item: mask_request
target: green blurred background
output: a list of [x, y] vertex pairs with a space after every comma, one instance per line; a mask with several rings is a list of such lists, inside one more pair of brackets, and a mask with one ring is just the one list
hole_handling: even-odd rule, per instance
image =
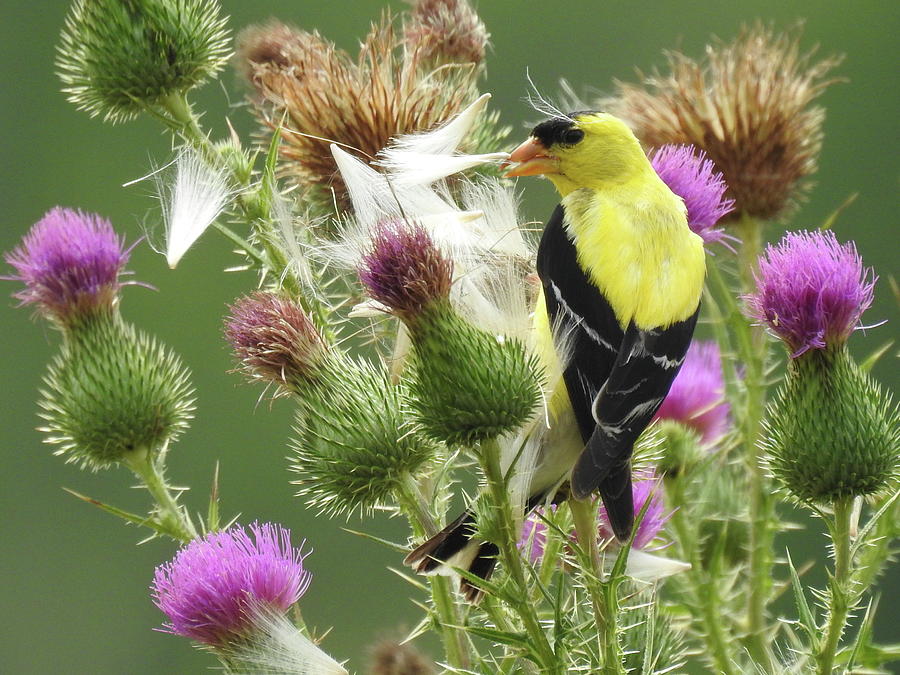
[[[662, 64], [661, 49], [677, 47], [698, 57], [712, 34], [730, 40], [743, 22], [761, 18], [783, 28], [805, 18], [804, 46], [848, 55], [837, 73], [848, 80], [829, 89], [821, 100], [828, 110], [817, 188], [792, 223], [814, 228], [852, 192], [861, 193], [835, 227], [840, 239], [854, 238], [866, 262], [880, 274], [877, 304], [865, 316], [866, 323], [891, 322], [852, 341], [857, 353], [867, 353], [897, 333], [897, 310], [885, 279], [897, 271], [897, 37], [900, 33], [899, 5], [878, 0], [855, 1], [658, 3], [525, 0], [481, 0], [479, 10], [493, 37], [486, 85], [518, 139], [537, 115], [522, 100], [527, 91], [526, 68], [543, 93], [555, 94], [559, 77], [566, 77], [578, 91], [588, 86], [608, 92], [613, 78], [633, 79], [633, 69]], [[64, 494], [62, 485], [137, 512], [149, 501], [124, 471], [85, 474], [53, 457], [37, 432], [35, 397], [44, 368], [59, 338], [8, 299], [0, 303], [2, 396], [0, 429], [2, 525], [0, 673], [195, 673], [213, 666], [213, 659], [191, 648], [186, 640], [152, 631], [162, 620], [146, 593], [154, 566], [172, 555], [173, 545], [159, 539], [137, 546], [144, 534]], [[125, 316], [173, 346], [193, 369], [200, 405], [194, 427], [171, 452], [169, 473], [174, 483], [193, 487], [184, 502], [202, 509], [216, 461], [221, 465], [220, 486], [225, 514], [284, 523], [316, 550], [307, 562], [316, 577], [302, 604], [307, 622], [322, 629], [334, 626], [325, 649], [359, 669], [368, 643], [416, 621], [418, 614], [409, 599], [415, 592], [385, 567], [401, 565], [397, 555], [341, 530], [344, 523], [316, 516], [292, 496], [284, 457], [291, 416], [289, 402], [260, 400], [260, 390], [226, 371], [232, 366], [219, 334], [225, 304], [255, 284], [251, 275], [221, 271], [236, 261], [224, 240], [211, 231], [173, 272], [144, 243], [136, 250], [129, 268], [159, 291], [128, 287], [122, 304]], [[5, 0], [0, 7], [0, 154], [2, 158], [0, 250], [9, 250], [45, 211], [58, 204], [101, 212], [132, 240], [159, 219], [148, 185], [120, 186], [171, 158], [170, 141], [147, 119], [112, 127], [77, 111], [63, 99], [53, 70], [54, 49], [68, 3], [64, 0]], [[351, 50], [384, 5], [382, 1], [328, 2], [222, 1], [235, 29], [273, 16], [316, 30]], [[245, 139], [253, 128], [238, 81], [230, 70], [196, 97], [216, 138], [224, 135], [226, 113]], [[897, 575], [881, 583], [885, 593], [879, 631], [881, 639], [900, 639]], [[554, 203], [550, 186], [529, 180], [522, 213], [529, 219], [543, 220]], [[810, 532], [790, 538], [795, 561], [821, 557], [824, 539], [816, 522]], [[876, 376], [896, 390], [900, 379], [893, 354], [876, 367]], [[402, 524], [381, 518], [374, 524], [379, 535], [402, 539]], [[398, 11], [406, 5], [395, 0], [387, 5]], [[821, 563], [810, 578], [822, 580]]]

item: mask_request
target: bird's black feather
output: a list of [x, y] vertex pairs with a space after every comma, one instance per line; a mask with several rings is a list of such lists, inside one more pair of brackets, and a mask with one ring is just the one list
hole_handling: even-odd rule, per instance
[[572, 492], [578, 498], [585, 497], [604, 483], [616, 485], [611, 476], [620, 471], [630, 471], [629, 461], [634, 442], [650, 421], [664, 399], [683, 361], [691, 340], [699, 311], [699, 306], [692, 316], [665, 328], [642, 330], [632, 323], [628, 327], [617, 358], [607, 381], [593, 401], [593, 415], [596, 425], [590, 438], [572, 473]]
[[564, 379], [583, 440], [587, 442], [593, 432], [595, 425], [591, 409], [591, 403], [608, 378], [617, 357], [624, 334], [611, 306], [578, 263], [575, 245], [569, 236], [564, 223], [564, 209], [560, 204], [554, 211], [544, 230], [537, 254], [537, 270], [542, 282], [546, 306], [551, 326], [563, 336], [571, 355], [564, 367]]

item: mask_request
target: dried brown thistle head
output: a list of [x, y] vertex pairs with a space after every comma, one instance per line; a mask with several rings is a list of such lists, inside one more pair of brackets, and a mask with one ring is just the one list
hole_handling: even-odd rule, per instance
[[791, 209], [810, 187], [804, 179], [815, 172], [823, 137], [824, 108], [809, 104], [837, 79], [825, 77], [842, 59], [835, 56], [814, 62], [815, 49], [802, 54], [799, 44], [800, 28], [778, 34], [770, 27], [759, 23], [745, 28], [731, 44], [718, 43], [708, 46], [705, 61], [695, 61], [678, 52], [667, 52], [670, 73], [642, 77], [643, 84], [617, 83], [618, 97], [604, 103], [606, 110], [627, 120], [645, 145], [655, 148], [670, 143], [691, 144], [705, 151], [722, 173], [736, 202], [732, 217], [739, 217], [742, 212], [762, 220], [777, 219]]
[[[487, 41], [483, 26], [465, 2], [418, 2], [406, 22], [406, 36], [398, 34], [393, 17], [386, 13], [379, 23], [373, 23], [356, 59], [315, 32], [302, 31], [277, 22], [245, 29], [238, 38], [238, 57], [243, 73], [256, 91], [251, 103], [265, 128], [272, 130], [283, 123], [280, 157], [282, 174], [301, 186], [333, 189], [339, 206], [347, 206], [347, 196], [329, 147], [334, 142], [368, 162], [396, 135], [431, 129], [460, 111], [477, 96], [476, 81], [481, 69], [479, 61], [484, 51], [473, 46], [479, 41]], [[466, 29], [450, 26], [452, 55], [436, 51], [437, 31], [442, 30], [440, 21], [455, 15], [467, 16], [463, 10], [470, 11], [469, 30], [482, 37], [467, 36]], [[461, 49], [464, 43], [469, 45], [467, 57]]]
[[370, 647], [370, 661], [369, 672], [373, 675], [432, 675], [435, 671], [434, 666], [419, 652], [412, 645], [391, 639], [386, 639]]
[[442, 63], [482, 63], [484, 59], [489, 37], [485, 26], [475, 11], [466, 0], [413, 0], [408, 20], [404, 24], [404, 32], [407, 43], [411, 48], [420, 52], [420, 57], [432, 61], [438, 65]]

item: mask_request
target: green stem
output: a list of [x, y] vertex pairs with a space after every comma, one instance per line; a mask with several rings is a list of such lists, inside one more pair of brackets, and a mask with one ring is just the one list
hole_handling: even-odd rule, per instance
[[[765, 373], [766, 369], [766, 337], [761, 327], [751, 325], [745, 319], [744, 344], [747, 351], [744, 360], [745, 367], [746, 405], [743, 423], [743, 437], [750, 473], [750, 569], [747, 623], [749, 640], [748, 649], [758, 665], [768, 673], [772, 666], [766, 631], [765, 614], [772, 587], [773, 547], [773, 534], [772, 521], [774, 510], [772, 491], [762, 463], [759, 442], [766, 399]], [[758, 268], [758, 259], [762, 249], [762, 224], [744, 213], [738, 227], [742, 243], [739, 252], [740, 279], [743, 293], [751, 293], [755, 288], [755, 274]]]
[[624, 656], [619, 643], [617, 622], [618, 614], [618, 597], [612, 585], [603, 583], [603, 572], [598, 540], [598, 528], [596, 520], [597, 506], [593, 500], [569, 500], [569, 505], [572, 515], [578, 541], [583, 551], [584, 559], [590, 561], [590, 568], [584, 570], [584, 583], [590, 595], [597, 629], [598, 653], [601, 654], [602, 672], [617, 675], [624, 672], [622, 666]]
[[495, 511], [500, 532], [498, 540], [494, 542], [500, 550], [500, 558], [517, 590], [516, 597], [520, 599], [513, 607], [522, 622], [536, 655], [540, 660], [544, 673], [562, 673], [561, 667], [541, 625], [534, 606], [529, 599], [529, 591], [523, 563], [517, 544], [518, 536], [509, 498], [507, 482], [500, 464], [500, 447], [496, 440], [482, 442], [479, 460], [484, 473], [491, 499], [491, 506]]
[[698, 532], [689, 526], [687, 515], [687, 506], [684, 495], [684, 478], [680, 476], [666, 481], [671, 491], [672, 505], [674, 509], [670, 521], [675, 531], [680, 557], [691, 563], [691, 568], [687, 573], [690, 611], [698, 618], [703, 627], [702, 633], [706, 649], [720, 675], [732, 675], [734, 660], [731, 646], [734, 642], [731, 636], [727, 634], [720, 610], [721, 602], [718, 585], [715, 577], [710, 571], [705, 570], [698, 546]]
[[[742, 313], [736, 295], [725, 279], [716, 262], [709, 266], [708, 278], [734, 337], [734, 347], [744, 368], [743, 386], [745, 400], [740, 408], [739, 423], [747, 468], [750, 494], [749, 507], [750, 545], [746, 624], [747, 628], [746, 646], [754, 660], [766, 673], [772, 671], [772, 661], [765, 621], [767, 605], [771, 596], [773, 557], [772, 553], [774, 530], [773, 526], [774, 504], [771, 488], [763, 467], [759, 445], [766, 402], [766, 385], [765, 380], [767, 351], [766, 336], [760, 327], [752, 325]], [[762, 244], [762, 225], [745, 214], [737, 226], [743, 242], [739, 254], [739, 275], [743, 293], [751, 292], [754, 287], [754, 275]]]
[[828, 602], [828, 621], [823, 639], [815, 655], [817, 667], [817, 675], [831, 675], [840, 638], [845, 627], [851, 602], [851, 582], [850, 573], [851, 569], [850, 550], [850, 517], [852, 506], [852, 499], [846, 498], [834, 502], [834, 519], [831, 531], [834, 553], [834, 572], [830, 580]]
[[[428, 577], [431, 595], [443, 639], [445, 654], [448, 664], [455, 668], [464, 669], [468, 668], [472, 661], [471, 646], [464, 632], [462, 616], [464, 611], [457, 603], [448, 578], [440, 575], [433, 575]], [[401, 510], [407, 518], [416, 539], [425, 539], [434, 535], [437, 531], [434, 519], [429, 511], [413, 478], [407, 474], [401, 480], [395, 494]]]
[[183, 508], [179, 505], [167, 486], [159, 466], [154, 457], [148, 451], [137, 451], [126, 457], [125, 462], [139, 478], [155, 500], [157, 507], [157, 519], [161, 526], [175, 539], [185, 543], [195, 539], [198, 535], [196, 529]]

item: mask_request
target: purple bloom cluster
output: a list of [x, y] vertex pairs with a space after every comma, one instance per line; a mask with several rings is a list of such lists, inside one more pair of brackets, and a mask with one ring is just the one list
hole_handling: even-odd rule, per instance
[[811, 349], [822, 349], [830, 345], [842, 344], [857, 327], [862, 313], [871, 305], [876, 278], [871, 268], [865, 268], [853, 242], [840, 244], [832, 231], [801, 232], [788, 232], [777, 245], [770, 245], [759, 259], [759, 269], [755, 276], [757, 291], [745, 297], [750, 316], [764, 323], [788, 346], [794, 358]]
[[[668, 519], [668, 515], [664, 515], [663, 491], [659, 481], [654, 478], [634, 481], [632, 491], [634, 512], [637, 516], [649, 498], [650, 502], [643, 518], [638, 526], [633, 543], [633, 548], [643, 549], [657, 536]], [[601, 506], [599, 514], [599, 525], [601, 538], [609, 540], [615, 538], [606, 510], [605, 506]]]
[[427, 306], [436, 300], [448, 297], [452, 281], [452, 261], [441, 252], [424, 227], [416, 223], [388, 222], [379, 226], [372, 239], [372, 248], [362, 259], [358, 272], [360, 280], [371, 297], [397, 313], [409, 317], [415, 317]]
[[49, 316], [62, 320], [79, 313], [113, 305], [120, 287], [119, 276], [128, 260], [131, 249], [125, 249], [123, 240], [117, 236], [109, 222], [98, 215], [60, 207], [56, 207], [45, 214], [25, 236], [21, 245], [3, 257], [16, 271], [18, 275], [5, 278], [23, 282], [26, 288], [14, 294], [24, 304], [35, 304]]
[[[633, 502], [635, 514], [639, 513], [649, 498], [651, 500], [644, 517], [639, 526], [633, 544], [635, 549], [642, 549], [655, 539], [668, 519], [664, 512], [662, 489], [657, 478], [648, 478], [633, 482]], [[517, 544], [520, 550], [526, 552], [531, 563], [535, 564], [542, 558], [545, 548], [547, 533], [547, 526], [540, 517], [544, 512], [539, 506], [524, 521], [520, 538]], [[601, 506], [599, 513], [599, 533], [601, 540], [615, 540], [605, 507]]]
[[[527, 553], [529, 561], [533, 564], [537, 564], [543, 555], [546, 546], [547, 530], [547, 526], [541, 518], [545, 512], [542, 507], [536, 507], [523, 522], [520, 539], [517, 543], [519, 550]], [[555, 506], [552, 507], [555, 511]]]
[[264, 613], [285, 613], [307, 590], [312, 575], [303, 567], [304, 553], [290, 544], [290, 531], [278, 525], [252, 523], [249, 535], [243, 527], [238, 526], [194, 540], [178, 552], [173, 560], [157, 567], [152, 587], [154, 603], [170, 618], [164, 630], [213, 646], [222, 646], [232, 638], [243, 636], [252, 629], [256, 619]]
[[654, 419], [669, 419], [680, 423], [697, 431], [704, 443], [710, 445], [722, 438], [728, 428], [730, 407], [724, 396], [724, 387], [722, 362], [718, 344], [714, 341], [695, 341], [690, 346], [682, 366]]
[[674, 193], [683, 199], [687, 210], [688, 223], [691, 230], [703, 238], [705, 244], [721, 241], [728, 236], [722, 229], [714, 227], [722, 217], [733, 210], [735, 200], [723, 198], [728, 188], [722, 173], [715, 171], [715, 166], [702, 150], [697, 150], [691, 145], [670, 145], [663, 145], [651, 155], [651, 164], [660, 177]]

